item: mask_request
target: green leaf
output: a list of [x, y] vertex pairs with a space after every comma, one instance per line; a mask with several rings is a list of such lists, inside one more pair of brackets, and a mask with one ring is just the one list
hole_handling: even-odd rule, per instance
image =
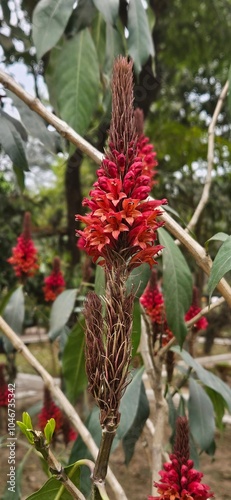
[[152, 40], [146, 11], [143, 5], [142, 0], [134, 0], [129, 2], [128, 9], [128, 29], [129, 33], [128, 40], [128, 50], [129, 54], [133, 60], [136, 73], [139, 74], [142, 68], [142, 65], [147, 62], [149, 56], [154, 56], [154, 48]]
[[140, 298], [144, 291], [150, 278], [150, 269], [149, 265], [144, 263], [145, 264], [141, 264], [138, 268], [136, 268], [131, 272], [129, 276], [126, 285], [128, 293], [129, 292], [133, 290], [137, 298]]
[[74, 308], [76, 297], [77, 289], [68, 289], [61, 293], [52, 304], [51, 312], [50, 317], [50, 321], [49, 338], [53, 341], [60, 333], [63, 328], [66, 324]]
[[64, 380], [65, 386], [66, 391], [68, 399], [74, 404], [79, 393], [81, 393], [87, 386], [87, 379], [85, 369], [85, 341], [84, 330], [83, 326], [78, 322], [74, 327], [70, 333], [67, 340], [64, 350], [62, 358], [62, 372]]
[[97, 54], [89, 29], [87, 27], [70, 39], [62, 40], [59, 45], [52, 49], [46, 73], [46, 79], [48, 86], [51, 102], [55, 109], [56, 113], [81, 135], [85, 133], [92, 119], [92, 116], [97, 106], [100, 81]]
[[216, 425], [218, 429], [223, 430], [224, 429], [224, 425], [222, 420], [227, 406], [226, 402], [222, 396], [222, 395], [212, 389], [212, 388], [205, 386], [205, 389], [213, 405], [214, 410], [216, 418]]
[[15, 128], [19, 133], [21, 137], [21, 138], [25, 143], [28, 139], [28, 137], [27, 132], [23, 124], [17, 119], [13, 117], [7, 113], [2, 110], [0, 112], [0, 116], [3, 117], [4, 117], [13, 124]]
[[134, 304], [133, 315], [132, 337], [132, 354], [133, 358], [137, 353], [137, 350], [139, 346], [140, 342], [141, 330], [141, 311], [140, 304], [138, 300], [135, 300]]
[[27, 428], [33, 429], [33, 427], [30, 415], [29, 416], [28, 412], [23, 412], [22, 417], [23, 420], [22, 420], [24, 424], [25, 424]]
[[213, 407], [212, 403], [210, 399], [203, 388], [191, 376], [189, 379], [189, 398], [188, 402], [189, 418], [190, 430], [192, 434], [194, 439], [200, 447], [202, 451], [208, 450], [210, 446], [214, 439], [215, 427], [215, 421]]
[[21, 191], [23, 191], [25, 187], [25, 176], [24, 171], [20, 168], [14, 165], [13, 164], [13, 168], [17, 181], [18, 185]]
[[15, 292], [16, 287], [15, 287], [9, 291], [2, 299], [0, 303], [0, 314], [1, 316], [3, 312], [6, 307], [6, 306], [14, 292]]
[[208, 251], [209, 243], [212, 241], [220, 241], [224, 242], [229, 236], [229, 235], [223, 232], [218, 232], [206, 241], [205, 244], [206, 251]]
[[228, 407], [229, 411], [231, 411], [231, 388], [219, 378], [211, 372], [205, 369], [186, 351], [184, 349], [180, 350], [179, 346], [175, 346], [170, 349], [178, 354], [179, 354], [188, 366], [192, 367], [197, 374], [198, 377], [204, 385], [214, 390], [223, 397]]
[[167, 320], [169, 326], [181, 347], [187, 334], [187, 329], [185, 325], [184, 317], [191, 304], [193, 284], [191, 272], [183, 255], [171, 236], [162, 227], [158, 232], [160, 244], [164, 246], [163, 255], [163, 289]]
[[63, 34], [69, 18], [73, 10], [73, 0], [51, 0], [40, 0], [33, 11], [32, 24], [32, 37], [36, 48], [38, 60], [55, 45]]
[[93, 3], [93, 0], [78, 0], [77, 5], [72, 14], [69, 20], [66, 28], [65, 33], [68, 37], [73, 37], [76, 33], [89, 26], [92, 26], [92, 23], [97, 11]]
[[221, 246], [213, 262], [208, 282], [208, 291], [210, 298], [213, 291], [221, 279], [227, 272], [231, 270], [231, 236], [228, 237]]
[[26, 437], [29, 443], [33, 445], [34, 443], [34, 438], [32, 433], [28, 430], [29, 428], [23, 423], [19, 421], [16, 421], [16, 422], [19, 427], [21, 431]]
[[145, 423], [149, 416], [149, 404], [145, 390], [143, 382], [141, 385], [140, 396], [136, 415], [131, 427], [125, 435], [122, 441], [125, 457], [125, 464], [128, 465], [132, 458], [134, 453], [136, 443], [142, 433]]
[[53, 436], [56, 425], [56, 422], [54, 418], [52, 418], [48, 420], [46, 425], [44, 429], [44, 434], [48, 444], [50, 444], [51, 440], [52, 440], [52, 436]]
[[20, 134], [15, 127], [11, 120], [8, 119], [7, 116], [2, 114], [0, 109], [0, 142], [6, 154], [9, 156], [13, 163], [15, 165], [23, 170], [28, 171], [29, 169], [23, 142]]
[[96, 268], [95, 277], [95, 290], [94, 290], [97, 295], [103, 297], [105, 296], [105, 272], [102, 266], [98, 266], [97, 264]]
[[[42, 500], [47, 499], [52, 500], [56, 500], [60, 499], [65, 500], [72, 500], [73, 496], [68, 492], [62, 483], [58, 480], [52, 477], [36, 492], [29, 496], [26, 500]], [[79, 487], [79, 482], [80, 472], [79, 468], [76, 464], [72, 464], [64, 468], [65, 472], [78, 489]]]
[[229, 84], [228, 100], [229, 115], [230, 114], [231, 116], [231, 90], [230, 92], [231, 86], [231, 66], [230, 64], [228, 76]]
[[[16, 334], [21, 335], [22, 331], [25, 312], [25, 308], [24, 297], [22, 286], [19, 286], [14, 292], [11, 296], [4, 310], [3, 317], [7, 323], [13, 330]], [[3, 341], [4, 347], [6, 352], [12, 352], [13, 346], [7, 337], [3, 336]]]
[[105, 0], [93, 0], [95, 7], [99, 10], [106, 22], [112, 24], [110, 25], [114, 25], [116, 24], [116, 20], [118, 16], [119, 8], [119, 0], [107, 0], [105, 3]]
[[125, 49], [123, 41], [123, 34], [122, 34], [110, 24], [108, 22], [106, 25], [106, 48], [104, 69], [104, 73], [106, 73], [110, 78], [115, 58], [120, 54], [123, 55], [125, 54]]

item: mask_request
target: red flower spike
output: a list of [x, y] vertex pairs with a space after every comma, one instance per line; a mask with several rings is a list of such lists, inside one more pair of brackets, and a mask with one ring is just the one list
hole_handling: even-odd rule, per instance
[[142, 159], [142, 163], [143, 165], [142, 170], [142, 174], [148, 176], [150, 180], [150, 186], [151, 188], [158, 182], [153, 179], [157, 172], [155, 168], [158, 164], [156, 157], [156, 153], [153, 146], [150, 142], [149, 138], [144, 135], [144, 120], [143, 111], [139, 108], [137, 108], [134, 113], [135, 115], [136, 127], [138, 135], [137, 147], [138, 149], [138, 157]]
[[44, 390], [44, 400], [43, 407], [38, 416], [39, 428], [43, 431], [49, 419], [54, 418], [56, 422], [55, 430], [52, 438], [54, 443], [57, 439], [57, 435], [63, 434], [64, 443], [67, 445], [70, 441], [75, 440], [77, 436], [76, 432], [72, 429], [68, 420], [66, 416], [62, 412], [60, 408], [55, 404], [52, 398], [49, 390], [46, 387]]
[[178, 417], [176, 424], [176, 439], [174, 449], [174, 453], [170, 455], [170, 462], [163, 465], [163, 470], [159, 472], [161, 478], [159, 482], [154, 482], [154, 486], [157, 488], [158, 496], [149, 496], [147, 500], [207, 500], [214, 497], [214, 495], [206, 484], [202, 484], [201, 481], [203, 474], [193, 469], [193, 461], [189, 459], [189, 428], [187, 418], [183, 417]]
[[140, 298], [140, 302], [144, 308], [146, 313], [150, 318], [153, 327], [153, 331], [155, 335], [154, 342], [158, 339], [162, 340], [161, 341], [161, 345], [166, 345], [170, 341], [173, 336], [173, 334], [168, 325], [167, 322], [163, 296], [160, 290], [157, 280], [157, 271], [153, 269], [150, 280], [143, 294]]
[[[188, 321], [198, 314], [201, 310], [201, 307], [199, 307], [199, 303], [198, 290], [194, 285], [193, 290], [193, 296], [192, 303], [189, 309], [185, 315], [185, 321]], [[195, 332], [198, 332], [199, 330], [206, 329], [208, 325], [208, 321], [207, 321], [206, 317], [202, 316], [193, 326]]]
[[65, 288], [65, 281], [62, 273], [60, 269], [60, 261], [59, 257], [55, 257], [53, 261], [53, 268], [52, 272], [49, 276], [44, 279], [44, 285], [43, 289], [45, 301], [49, 302], [53, 302], [61, 292], [63, 292]]
[[155, 262], [154, 257], [161, 247], [155, 245], [157, 236], [156, 230], [163, 224], [156, 219], [161, 213], [160, 207], [166, 200], [145, 201], [150, 192], [153, 182], [153, 167], [157, 164], [154, 151], [147, 138], [136, 133], [137, 110], [134, 115], [133, 102], [133, 83], [132, 62], [128, 62], [126, 58], [120, 57], [115, 61], [112, 84], [112, 117], [109, 134], [109, 146], [100, 168], [96, 171], [98, 179], [94, 185], [94, 189], [90, 191], [91, 199], [83, 201], [83, 205], [88, 206], [92, 212], [86, 216], [77, 215], [75, 219], [85, 224], [85, 229], [76, 231], [81, 238], [81, 245], [87, 253], [93, 257], [93, 261], [103, 266], [110, 268], [112, 263], [123, 258], [129, 272], [134, 268], [147, 261], [151, 268]]
[[17, 241], [17, 245], [12, 249], [12, 255], [7, 261], [13, 266], [16, 276], [23, 281], [27, 278], [33, 276], [37, 271], [39, 267], [38, 262], [37, 251], [31, 238], [31, 217], [29, 212], [26, 212], [24, 216], [23, 225], [23, 230], [22, 234], [18, 237]]
[[6, 365], [3, 363], [1, 363], [0, 366], [0, 407], [7, 407], [8, 405], [8, 396], [9, 392], [8, 388], [8, 384], [6, 380]]

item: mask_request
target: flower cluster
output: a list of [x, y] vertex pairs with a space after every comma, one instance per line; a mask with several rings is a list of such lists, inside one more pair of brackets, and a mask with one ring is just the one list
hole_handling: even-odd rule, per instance
[[[132, 98], [132, 63], [123, 58], [118, 58], [114, 66], [114, 78], [112, 86], [113, 111], [109, 137], [109, 146], [100, 168], [97, 172], [98, 180], [94, 183], [94, 188], [90, 193], [90, 199], [84, 199], [83, 205], [89, 207], [91, 211], [87, 216], [76, 215], [76, 219], [82, 222], [87, 226], [82, 230], [76, 231], [83, 239], [85, 251], [99, 264], [107, 266], [120, 255], [128, 264], [129, 271], [146, 261], [152, 267], [155, 262], [154, 257], [162, 247], [156, 244], [156, 230], [163, 224], [157, 220], [161, 213], [160, 206], [166, 203], [166, 199], [148, 201], [147, 198], [150, 192], [152, 184], [150, 170], [154, 164], [153, 154], [143, 137], [138, 146]], [[120, 96], [117, 89], [121, 89]], [[123, 111], [126, 103], [126, 112]]]
[[[201, 309], [199, 306], [198, 290], [194, 285], [193, 290], [193, 296], [192, 303], [190, 307], [190, 308], [185, 315], [185, 321], [189, 321], [191, 319], [199, 313], [200, 313]], [[195, 333], [199, 331], [207, 328], [208, 324], [207, 318], [203, 316], [193, 325], [194, 331]]]
[[49, 390], [45, 388], [44, 391], [44, 402], [43, 407], [38, 416], [38, 421], [40, 429], [43, 431], [49, 419], [54, 418], [56, 423], [55, 430], [53, 436], [53, 442], [57, 441], [57, 436], [61, 434], [63, 435], [64, 442], [66, 445], [71, 441], [75, 440], [77, 438], [77, 434], [71, 427], [68, 418], [63, 414], [61, 410], [54, 402], [52, 398]]
[[140, 108], [136, 108], [134, 112], [136, 128], [138, 136], [137, 145], [138, 156], [142, 161], [143, 166], [142, 171], [142, 175], [148, 176], [150, 179], [150, 186], [151, 188], [158, 182], [154, 178], [157, 172], [155, 168], [158, 164], [154, 147], [150, 142], [149, 137], [144, 135], [144, 119], [143, 112]]
[[170, 462], [164, 464], [163, 470], [159, 472], [161, 478], [159, 482], [154, 482], [154, 486], [157, 488], [158, 496], [149, 496], [147, 500], [206, 500], [214, 496], [210, 489], [206, 484], [202, 484], [201, 480], [204, 475], [193, 468], [194, 463], [189, 458], [189, 431], [187, 418], [183, 417], [178, 417], [176, 424], [176, 439], [173, 454], [170, 455]]
[[65, 281], [62, 273], [60, 269], [60, 261], [59, 257], [55, 257], [53, 261], [53, 268], [52, 272], [49, 276], [44, 279], [44, 285], [43, 289], [45, 301], [49, 302], [53, 302], [62, 291], [64, 291], [65, 287]]
[[155, 269], [153, 269], [149, 282], [143, 294], [140, 298], [140, 302], [151, 321], [152, 325], [154, 338], [153, 339], [153, 343], [155, 343], [157, 339], [161, 341], [161, 345], [166, 345], [173, 336], [173, 334], [169, 327], [167, 322], [164, 302], [164, 298], [159, 286], [157, 278], [157, 273]]
[[13, 266], [16, 276], [20, 278], [22, 281], [28, 277], [34, 276], [39, 267], [38, 262], [37, 251], [31, 238], [31, 217], [29, 212], [26, 212], [24, 216], [23, 226], [23, 230], [22, 234], [18, 237], [17, 241], [17, 245], [12, 249], [12, 256], [7, 261]]
[[[149, 282], [143, 294], [140, 298], [140, 303], [144, 308], [152, 323], [154, 338], [154, 343], [160, 335], [161, 337], [161, 344], [164, 345], [173, 337], [173, 334], [169, 327], [167, 322], [164, 302], [164, 298], [157, 280], [157, 273], [154, 268]], [[192, 304], [185, 315], [185, 322], [192, 318], [202, 310], [199, 306], [198, 291], [196, 287], [193, 287], [193, 295]], [[194, 331], [196, 332], [207, 327], [208, 323], [206, 318], [203, 316], [194, 324]]]

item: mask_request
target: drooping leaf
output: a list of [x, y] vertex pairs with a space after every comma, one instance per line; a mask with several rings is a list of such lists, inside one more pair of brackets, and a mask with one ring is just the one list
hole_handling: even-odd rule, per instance
[[53, 341], [61, 332], [61, 331], [66, 324], [73, 310], [76, 298], [77, 289], [69, 289], [62, 292], [55, 300], [52, 305], [50, 316], [50, 321], [49, 338]]
[[52, 132], [48, 130], [44, 121], [41, 117], [34, 112], [20, 99], [14, 94], [11, 91], [7, 90], [7, 95], [12, 99], [15, 106], [20, 114], [21, 119], [29, 135], [33, 137], [38, 138], [44, 145], [48, 150], [53, 152], [55, 151], [55, 147], [56, 137], [59, 135], [55, 132]]
[[115, 25], [117, 17], [118, 17], [119, 5], [119, 0], [107, 0], [107, 2], [104, 1], [106, 0], [93, 0], [93, 2], [95, 6], [101, 13], [106, 22]]
[[65, 0], [65, 3], [61, 0], [40, 0], [37, 4], [33, 12], [32, 23], [32, 36], [36, 48], [38, 61], [44, 54], [54, 47], [64, 32], [66, 26], [73, 9], [74, 0]]
[[181, 356], [185, 363], [189, 366], [193, 368], [201, 382], [206, 386], [214, 390], [223, 397], [228, 407], [229, 411], [231, 411], [231, 388], [218, 377], [211, 372], [202, 367], [188, 352], [184, 350], [185, 349], [180, 350], [179, 346], [175, 346], [170, 349], [172, 350]]
[[6, 307], [6, 306], [15, 290], [16, 287], [15, 287], [9, 291], [2, 299], [0, 303], [0, 314], [1, 316], [3, 312]]
[[95, 280], [95, 293], [99, 296], [105, 296], [105, 272], [102, 266], [98, 266], [96, 267]]
[[10, 158], [15, 166], [23, 170], [28, 171], [29, 169], [25, 151], [23, 141], [20, 134], [16, 128], [12, 121], [7, 118], [7, 114], [3, 115], [0, 109], [0, 143], [5, 152]]
[[28, 139], [28, 135], [26, 130], [24, 126], [20, 121], [2, 110], [0, 112], [0, 117], [4, 117], [13, 124], [16, 130], [17, 130], [21, 137], [24, 142], [26, 142]]
[[213, 407], [212, 403], [205, 391], [198, 382], [196, 382], [191, 376], [189, 379], [189, 398], [188, 402], [189, 418], [190, 430], [192, 434], [194, 439], [200, 447], [202, 451], [208, 450], [210, 446], [214, 439], [215, 427], [215, 421]]
[[149, 416], [149, 404], [145, 390], [143, 382], [141, 385], [140, 396], [136, 415], [132, 425], [128, 431], [125, 435], [122, 441], [124, 451], [125, 459], [125, 464], [128, 465], [132, 458], [134, 453], [136, 443], [140, 436], [143, 430], [145, 423]]
[[15, 165], [13, 165], [13, 169], [17, 180], [18, 185], [21, 191], [23, 191], [25, 187], [25, 174], [23, 170]]
[[[22, 286], [19, 286], [11, 296], [4, 310], [3, 317], [7, 323], [12, 329], [16, 334], [21, 335], [22, 331], [23, 324], [25, 312], [25, 307], [24, 296]], [[13, 346], [7, 337], [3, 336], [3, 342], [4, 348], [6, 352], [10, 352], [14, 349]]]
[[[28, 497], [27, 496], [27, 500], [42, 500], [47, 499], [52, 500], [56, 500], [59, 498], [63, 500], [72, 500], [73, 496], [69, 493], [62, 483], [54, 477], [52, 477], [37, 491]], [[79, 487], [79, 483], [80, 471], [76, 464], [73, 464], [63, 468], [65, 472], [78, 489]]]
[[140, 304], [138, 300], [135, 300], [134, 304], [133, 315], [132, 337], [132, 356], [134, 356], [137, 354], [137, 350], [139, 346], [140, 342], [141, 330], [141, 311]]
[[128, 292], [133, 290], [137, 298], [140, 298], [144, 291], [150, 278], [150, 269], [149, 265], [144, 263], [145, 264], [141, 264], [138, 268], [136, 268], [131, 272], [129, 276], [126, 284]]
[[134, 0], [129, 2], [128, 7], [128, 29], [129, 33], [128, 40], [128, 50], [129, 54], [133, 60], [136, 73], [139, 74], [142, 68], [142, 65], [147, 62], [149, 56], [154, 56], [154, 48], [149, 27], [147, 15], [146, 11], [143, 4], [142, 0]]
[[46, 80], [48, 85], [51, 102], [57, 114], [81, 135], [84, 134], [92, 118], [92, 115], [97, 105], [100, 80], [99, 73], [99, 69], [96, 51], [89, 29], [87, 28], [77, 33], [73, 38], [62, 40], [51, 52], [49, 62], [46, 72]]
[[193, 284], [191, 272], [183, 255], [171, 236], [162, 227], [158, 232], [160, 244], [164, 246], [163, 255], [163, 288], [165, 305], [168, 325], [179, 343], [181, 347], [187, 334], [184, 318], [185, 314], [191, 305]]
[[222, 421], [225, 411], [227, 407], [226, 401], [224, 399], [221, 394], [213, 390], [212, 388], [205, 386], [205, 389], [213, 405], [214, 410], [216, 419], [216, 426], [221, 430], [223, 430], [224, 426], [223, 421]]
[[229, 235], [223, 232], [219, 232], [217, 233], [210, 238], [205, 242], [205, 247], [208, 252], [209, 243], [212, 241], [219, 241], [224, 242], [229, 236]]
[[78, 322], [72, 330], [69, 335], [64, 350], [62, 358], [62, 364], [63, 370], [62, 370], [65, 386], [66, 391], [68, 399], [74, 404], [79, 393], [80, 393], [86, 388], [87, 384], [87, 379], [85, 369], [85, 342], [83, 326]]
[[213, 262], [208, 282], [208, 288], [209, 296], [211, 297], [213, 291], [221, 279], [227, 272], [231, 270], [231, 236], [228, 237], [221, 246]]

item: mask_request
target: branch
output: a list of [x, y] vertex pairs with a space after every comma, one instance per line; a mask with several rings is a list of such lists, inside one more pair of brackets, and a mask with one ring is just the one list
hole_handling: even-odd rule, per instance
[[208, 201], [209, 197], [209, 193], [211, 185], [212, 179], [212, 173], [214, 157], [214, 146], [215, 126], [225, 98], [228, 92], [229, 82], [227, 81], [224, 86], [221, 93], [216, 106], [211, 122], [208, 129], [208, 142], [207, 165], [207, 172], [201, 198], [192, 217], [187, 226], [186, 231], [189, 231], [193, 229], [197, 223], [200, 216], [204, 208]]
[[103, 156], [100, 152], [89, 143], [77, 133], [64, 121], [60, 119], [51, 112], [43, 105], [39, 99], [31, 95], [23, 89], [20, 85], [15, 82], [15, 80], [0, 69], [0, 82], [5, 88], [10, 90], [24, 102], [31, 110], [35, 112], [39, 115], [48, 123], [54, 127], [60, 135], [71, 142], [84, 153], [85, 153], [90, 157], [97, 163], [101, 163]]
[[[14, 93], [34, 111], [46, 120], [50, 124], [54, 126], [59, 133], [65, 137], [83, 152], [93, 159], [97, 164], [101, 164], [103, 157], [103, 155], [64, 122], [47, 110], [37, 98], [35, 98], [28, 93], [9, 76], [0, 69], [0, 81], [5, 87], [10, 89]], [[175, 221], [171, 217], [163, 208], [163, 213], [159, 218], [165, 222], [165, 227], [184, 245], [193, 256], [199, 266], [209, 275], [212, 264], [210, 257], [206, 253], [203, 247], [202, 247]], [[217, 286], [217, 288], [231, 308], [231, 289], [225, 279], [223, 278]]]
[[[50, 374], [45, 369], [31, 353], [20, 338], [5, 321], [0, 315], [0, 329], [11, 342], [17, 351], [21, 353], [28, 362], [42, 378], [45, 385], [56, 399], [57, 399], [61, 408], [71, 422], [73, 426], [78, 432], [94, 459], [96, 459], [98, 454], [98, 449], [90, 433], [83, 423], [76, 411], [59, 387], [55, 384], [54, 380]], [[107, 479], [118, 500], [127, 500], [126, 494], [110, 469], [108, 469]]]

